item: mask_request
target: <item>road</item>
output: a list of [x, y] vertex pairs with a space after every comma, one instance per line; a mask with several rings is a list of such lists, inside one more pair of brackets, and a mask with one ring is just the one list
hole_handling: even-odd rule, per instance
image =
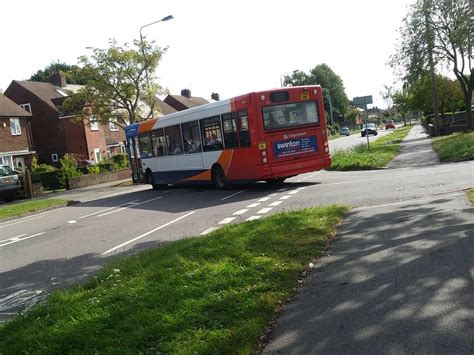
[[[367, 137], [361, 137], [360, 133], [356, 134], [351, 134], [350, 136], [346, 136], [331, 140], [329, 142], [330, 153], [333, 154], [337, 150], [347, 149], [359, 144], [367, 144]], [[369, 135], [369, 143], [375, 140], [388, 134], [393, 132], [393, 130], [379, 130], [377, 136]]]

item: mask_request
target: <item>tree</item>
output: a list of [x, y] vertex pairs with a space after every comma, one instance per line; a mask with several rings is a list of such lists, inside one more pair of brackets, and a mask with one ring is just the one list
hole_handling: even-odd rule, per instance
[[394, 105], [399, 113], [401, 114], [405, 127], [406, 125], [406, 118], [409, 112], [411, 111], [415, 111], [416, 110], [411, 107], [413, 107], [412, 100], [412, 96], [411, 94], [407, 92], [407, 93], [400, 91], [396, 91], [393, 95], [393, 101]]
[[[79, 58], [86, 81], [84, 88], [77, 94], [66, 99], [62, 107], [62, 111], [81, 113], [84, 106], [88, 107], [84, 114], [85, 118], [96, 116], [101, 123], [107, 123], [113, 119], [121, 126], [127, 125], [151, 117], [156, 113], [154, 107], [156, 95], [163, 89], [156, 83], [155, 73], [162, 56], [166, 50], [159, 47], [152, 42], [135, 40], [132, 46], [126, 43], [122, 46], [118, 46], [115, 40], [110, 40], [110, 47], [106, 49], [89, 48], [92, 52], [92, 56], [83, 56]], [[143, 103], [147, 104], [145, 109]]]
[[422, 77], [430, 65], [430, 61], [439, 66], [445, 65], [451, 68], [462, 90], [468, 129], [473, 130], [472, 108], [472, 93], [474, 85], [473, 66], [473, 22], [471, 18], [472, 14], [470, 0], [417, 0], [410, 8], [409, 12], [400, 30], [400, 41], [397, 46], [396, 52], [391, 58], [390, 63], [397, 70], [402, 78], [412, 84]]
[[46, 67], [42, 71], [41, 69], [31, 76], [29, 80], [37, 82], [48, 82], [51, 74], [55, 72], [61, 72], [65, 75], [67, 84], [75, 84], [84, 85], [87, 81], [82, 72], [82, 68], [76, 65], [71, 65], [60, 62], [56, 63], [52, 63]]
[[391, 114], [391, 109], [393, 105], [393, 99], [395, 92], [394, 93], [394, 88], [391, 86], [384, 85], [384, 90], [380, 92], [380, 94], [385, 102], [387, 106], [388, 114], [389, 119]]
[[[293, 71], [292, 76], [285, 75], [284, 80], [284, 86], [290, 86], [321, 85], [323, 89], [329, 91], [333, 107], [338, 114], [343, 114], [347, 111], [348, 105], [348, 100], [342, 80], [327, 64], [323, 63], [316, 66], [307, 74], [298, 70]], [[327, 107], [328, 102], [325, 102], [325, 110], [329, 112], [329, 107]]]

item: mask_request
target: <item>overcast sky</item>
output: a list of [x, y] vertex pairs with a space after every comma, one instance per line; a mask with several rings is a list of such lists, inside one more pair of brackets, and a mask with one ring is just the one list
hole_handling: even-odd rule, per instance
[[116, 1], [84, 0], [75, 2], [55, 0], [16, 0], [2, 3], [1, 22], [0, 89], [5, 90], [12, 80], [25, 80], [38, 70], [58, 61], [76, 65], [78, 56], [91, 53], [85, 47], [107, 48], [110, 37], [121, 43], [139, 39], [139, 27], [172, 14], [175, 19], [147, 27], [142, 31], [148, 40], [155, 40], [158, 45], [169, 47], [158, 69], [161, 84], [177, 95], [183, 87], [191, 89], [192, 95], [210, 98], [211, 92], [218, 92], [222, 99], [254, 91], [279, 87], [281, 76], [295, 70], [307, 71], [322, 63], [326, 63], [342, 78], [349, 99], [358, 96], [373, 95], [375, 104], [382, 108], [386, 106], [379, 96], [383, 86], [393, 84], [393, 73], [387, 62], [393, 52], [398, 28], [412, 0], [325, 0], [251, 0], [228, 1], [208, 0], [152, 0]]

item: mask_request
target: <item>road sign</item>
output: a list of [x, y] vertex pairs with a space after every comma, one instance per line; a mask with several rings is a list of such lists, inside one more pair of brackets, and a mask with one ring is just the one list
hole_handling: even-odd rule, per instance
[[357, 107], [359, 107], [365, 109], [367, 104], [372, 104], [373, 102], [372, 96], [370, 95], [371, 96], [355, 97], [353, 99], [353, 105]]

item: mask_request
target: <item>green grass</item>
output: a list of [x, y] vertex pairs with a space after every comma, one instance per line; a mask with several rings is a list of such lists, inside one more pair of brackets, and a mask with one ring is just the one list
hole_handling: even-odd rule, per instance
[[389, 162], [400, 153], [400, 143], [406, 136], [412, 127], [408, 126], [406, 127], [398, 128], [393, 132], [370, 143], [370, 151], [368, 151], [366, 143], [360, 144], [351, 149], [343, 150], [339, 150], [332, 154], [333, 161], [331, 167], [327, 170], [338, 170], [342, 171], [347, 170], [365, 170], [376, 169], [386, 167]]
[[25, 214], [59, 206], [68, 205], [69, 201], [62, 199], [42, 199], [40, 200], [30, 200], [22, 202], [19, 202], [12, 204], [5, 205], [0, 207], [0, 220], [2, 219], [24, 215]]
[[86, 353], [118, 353], [239, 354], [250, 354], [258, 349], [259, 339], [269, 322], [285, 301], [295, 294], [301, 274], [325, 249], [348, 208], [339, 204], [322, 208], [313, 208], [277, 214], [268, 218], [225, 227], [206, 236], [179, 241], [129, 257], [115, 260], [88, 284], [53, 293], [48, 300], [0, 328], [0, 354], [36, 353], [47, 354]]
[[474, 187], [470, 188], [467, 192], [468, 199], [470, 200], [471, 204], [474, 204]]
[[437, 137], [433, 139], [433, 148], [437, 153], [439, 158], [442, 162], [455, 161], [470, 160], [474, 159], [474, 131], [467, 133], [457, 133], [447, 136]]

